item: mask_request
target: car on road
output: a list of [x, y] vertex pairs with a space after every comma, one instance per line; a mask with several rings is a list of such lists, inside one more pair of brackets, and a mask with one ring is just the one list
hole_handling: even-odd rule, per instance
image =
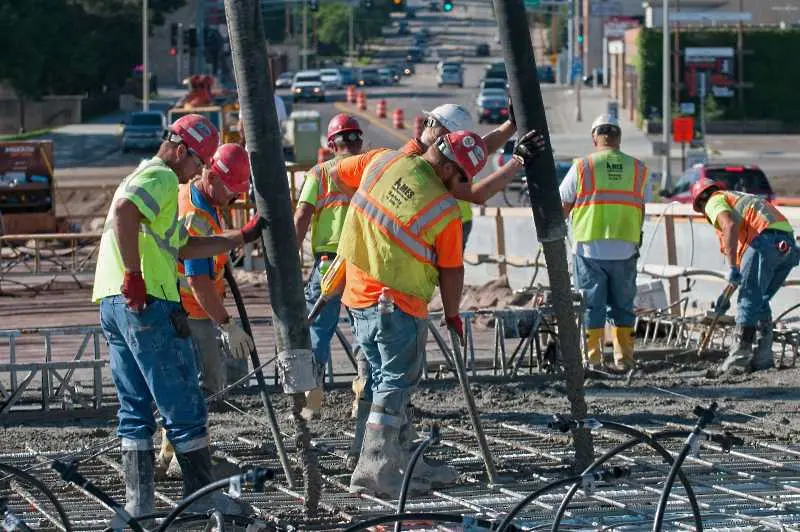
[[325, 102], [325, 92], [323, 83], [321, 78], [321, 74], [319, 70], [307, 70], [299, 72], [295, 75], [291, 89], [294, 103], [301, 100], [314, 100], [320, 102]]
[[537, 67], [537, 73], [540, 83], [555, 83], [555, 73], [553, 68], [549, 65], [546, 65]]
[[343, 86], [353, 85], [357, 84], [356, 74], [353, 68], [343, 67], [338, 69], [339, 71]]
[[166, 119], [163, 113], [156, 111], [144, 111], [140, 112], [132, 112], [122, 124], [122, 135], [121, 148], [124, 153], [133, 150], [149, 150], [158, 149], [162, 141], [163, 134], [166, 128]]
[[419, 63], [424, 61], [425, 54], [423, 49], [418, 46], [414, 46], [409, 49], [406, 58], [406, 60], [412, 63]]
[[343, 85], [342, 77], [339, 69], [333, 68], [325, 68], [320, 70], [320, 77], [322, 81], [323, 85], [325, 89], [341, 89]]
[[766, 198], [771, 201], [774, 199], [774, 194], [771, 186], [764, 172], [756, 165], [725, 164], [697, 164], [685, 171], [671, 190], [662, 190], [660, 195], [669, 201], [674, 201], [691, 204], [691, 186], [701, 178], [705, 178], [724, 183], [728, 190], [744, 192], [758, 195]]
[[492, 63], [487, 66], [484, 75], [484, 79], [500, 79], [507, 80], [508, 78], [505, 66], [505, 63], [501, 62]]
[[476, 46], [475, 51], [477, 57], [488, 57], [490, 54], [490, 45], [487, 43], [480, 43]]
[[437, 86], [440, 87], [447, 85], [453, 85], [463, 88], [463, 72], [460, 65], [455, 65], [449, 64], [444, 66], [443, 66], [438, 75], [437, 80]]
[[398, 28], [398, 35], [409, 35], [410, 33], [408, 25], [408, 22], [402, 20], [400, 21], [399, 21], [397, 26]]
[[378, 74], [380, 78], [381, 85], [386, 85], [388, 86], [397, 84], [399, 80], [399, 77], [396, 77], [395, 71], [391, 68], [386, 67], [378, 69]]
[[500, 78], [489, 78], [481, 81], [479, 89], [479, 92], [485, 89], [502, 89], [508, 92], [508, 86], [507, 81]]
[[508, 96], [505, 88], [489, 88], [481, 91], [476, 100], [476, 104], [478, 119], [478, 123], [501, 123], [507, 120], [509, 116], [508, 100]]
[[437, 63], [436, 68], [436, 72], [440, 72], [446, 67], [456, 67], [461, 70], [463, 70], [463, 61], [459, 60], [455, 60], [451, 59], [452, 60], [442, 60]]
[[[505, 203], [509, 206], [521, 206], [530, 204], [530, 199], [525, 174], [525, 170], [521, 169], [503, 191], [503, 196]], [[511, 160], [515, 144], [515, 139], [510, 139], [502, 147], [497, 150], [494, 164], [496, 169], [501, 167]], [[555, 160], [556, 179], [558, 184], [563, 181], [572, 165], [572, 159], [560, 157]]]
[[296, 73], [289, 71], [280, 73], [276, 79], [275, 84], [275, 88], [290, 88], [293, 82], [294, 74]]
[[381, 85], [381, 80], [379, 70], [375, 68], [365, 68], [360, 70], [357, 79], [357, 84], [360, 86], [377, 86]]
[[416, 69], [414, 63], [407, 61], [405, 61], [398, 64], [404, 76], [410, 76], [416, 73]]

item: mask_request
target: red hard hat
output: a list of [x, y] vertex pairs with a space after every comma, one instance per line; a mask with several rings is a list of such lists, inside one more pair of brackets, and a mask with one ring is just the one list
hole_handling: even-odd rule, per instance
[[359, 123], [353, 116], [341, 113], [334, 116], [329, 122], [327, 130], [327, 140], [331, 141], [333, 137], [339, 134], [350, 131], [355, 131], [362, 134], [362, 131]]
[[240, 193], [247, 192], [249, 187], [250, 165], [248, 154], [246, 150], [240, 144], [228, 143], [219, 146], [210, 161], [209, 168], [217, 174], [229, 190], [236, 193]]
[[702, 212], [703, 210], [699, 205], [699, 199], [707, 192], [712, 192], [718, 190], [723, 190], [726, 188], [724, 183], [703, 177], [702, 177], [691, 186], [691, 196], [694, 210], [697, 212]]
[[440, 137], [436, 142], [437, 149], [448, 159], [457, 164], [468, 178], [471, 179], [480, 172], [487, 160], [488, 150], [484, 140], [478, 135], [472, 132], [462, 130], [449, 133]]
[[169, 130], [180, 138], [186, 146], [202, 160], [204, 164], [207, 164], [213, 155], [219, 143], [219, 135], [217, 130], [213, 124], [206, 118], [197, 114], [186, 114], [169, 126]]

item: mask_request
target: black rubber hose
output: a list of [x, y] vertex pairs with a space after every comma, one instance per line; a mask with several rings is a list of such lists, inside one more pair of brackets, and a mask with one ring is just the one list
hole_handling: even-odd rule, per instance
[[[210, 517], [205, 514], [191, 514], [176, 518], [172, 524], [176, 526], [179, 525], [192, 523], [200, 521], [207, 521]], [[237, 524], [242, 524], [249, 525], [255, 523], [256, 519], [254, 517], [229, 514], [222, 514], [223, 520], [231, 521]], [[137, 518], [142, 521], [162, 519], [168, 515], [168, 512], [159, 512], [140, 516]], [[103, 532], [114, 532], [114, 529], [110, 528], [103, 529]]]
[[562, 486], [576, 482], [580, 484], [583, 475], [575, 475], [551, 482], [534, 491], [524, 498], [508, 512], [497, 528], [497, 532], [501, 532], [505, 531], [516, 516], [523, 509], [537, 498], [547, 492]]
[[[428, 437], [423, 441], [419, 445], [412, 455], [407, 465], [402, 484], [398, 504], [398, 508], [396, 514], [401, 514], [405, 511], [405, 507], [409, 488], [414, 469], [418, 461], [427, 447], [434, 442], [438, 443], [440, 436], [440, 430], [438, 424], [434, 424]], [[402, 526], [401, 521], [397, 521], [394, 528], [394, 532], [401, 532]]]
[[[490, 529], [493, 522], [480, 518], [475, 518], [458, 514], [446, 513], [412, 512], [413, 513], [396, 514], [392, 514], [380, 516], [364, 521], [360, 522], [345, 529], [344, 532], [359, 532], [378, 525], [395, 522], [416, 521], [431, 521], [445, 523], [463, 524], [468, 523], [474, 526]], [[519, 531], [515, 526], [512, 531]]]
[[716, 415], [717, 405], [715, 401], [707, 409], [696, 405], [694, 412], [699, 418], [688, 439], [678, 455], [675, 459], [668, 475], [657, 507], [653, 525], [653, 532], [660, 532], [663, 523], [666, 506], [668, 500], [676, 477], [681, 470], [682, 465], [692, 448], [693, 444], [700, 435], [705, 427], [712, 422]]
[[[655, 440], [662, 439], [685, 437], [690, 431], [668, 431], [656, 433], [651, 436], [632, 427], [618, 423], [602, 421], [603, 427], [629, 436], [633, 438], [613, 448], [595, 460], [584, 472], [590, 472], [618, 454], [638, 444], [646, 444], [655, 451], [669, 464], [673, 463], [673, 456], [660, 444]], [[703, 529], [701, 513], [694, 490], [684, 472], [680, 470], [678, 474], [690, 503], [694, 518], [696, 531], [701, 532]], [[554, 519], [551, 532], [557, 532], [564, 515], [569, 504], [580, 486], [577, 482], [572, 486], [563, 499]]]
[[61, 520], [64, 528], [67, 532], [72, 532], [73, 529], [64, 509], [53, 493], [41, 480], [13, 466], [4, 463], [0, 463], [0, 470], [21, 480], [33, 486], [42, 492], [53, 505]]

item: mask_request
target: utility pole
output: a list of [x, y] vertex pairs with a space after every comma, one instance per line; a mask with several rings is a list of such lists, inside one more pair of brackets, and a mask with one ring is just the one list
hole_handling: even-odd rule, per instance
[[[743, 38], [743, 22], [741, 19], [738, 23], [737, 32], [737, 46], [738, 78], [739, 86], [737, 92], [738, 104], [743, 116], [746, 116], [744, 104], [744, 61]], [[739, 9], [740, 13], [743, 12], [743, 0], [739, 0]]]
[[[676, 21], [675, 25], [673, 59], [673, 68], [675, 79], [672, 80], [674, 98], [674, 102], [680, 102], [681, 89], [680, 58], [681, 60], [680, 47], [680, 22]], [[676, 7], [676, 12], [680, 12], [680, 0], [675, 0], [676, 2], [675, 9]]]
[[184, 44], [183, 23], [177, 23], [178, 32], [178, 36], [176, 46], [177, 53], [176, 58], [176, 85], [181, 88], [183, 77], [183, 62]]
[[302, 52], [301, 50], [302, 66], [303, 70], [308, 70], [308, 52], [309, 54], [308, 45], [308, 0], [303, 0], [302, 23]]
[[351, 3], [349, 11], [349, 22], [348, 45], [348, 52], [349, 66], [352, 67], [356, 65], [354, 59], [355, 55], [354, 44], [354, 18], [355, 4]]
[[670, 51], [669, 0], [663, 0], [662, 6], [662, 24], [663, 28], [662, 51], [662, 142], [664, 146], [665, 153], [662, 157], [662, 181], [661, 186], [663, 190], [670, 190], [672, 185], [670, 161], [671, 143], [671, 72]]
[[582, 122], [582, 107], [581, 94], [583, 82], [582, 75], [585, 67], [584, 52], [584, 36], [585, 28], [588, 18], [583, 10], [583, 0], [575, 0], [575, 7], [576, 21], [575, 25], [576, 31], [576, 55], [579, 67], [577, 70], [576, 89], [576, 122]]
[[196, 22], [197, 42], [196, 54], [197, 60], [197, 73], [202, 74], [206, 73], [206, 61], [204, 48], [205, 44], [205, 14], [206, 0], [197, 0], [197, 18]]
[[[555, 164], [548, 138], [546, 151], [525, 168], [534, 222], [538, 239], [543, 248], [552, 292], [552, 300], [558, 326], [558, 341], [565, 372], [566, 389], [572, 417], [584, 418], [587, 413], [584, 391], [584, 375], [580, 351], [580, 333], [577, 325], [566, 254], [566, 240], [567, 232], [555, 175]], [[540, 85], [538, 79], [532, 43], [522, 0], [493, 0], [512, 97], [520, 136], [533, 129], [549, 136]], [[585, 429], [574, 429], [572, 433], [575, 450], [575, 470], [583, 470], [593, 459], [592, 433]]]
[[142, 111], [149, 111], [150, 88], [149, 63], [149, 4], [148, 0], [142, 0], [142, 65], [143, 69], [142, 74]]
[[574, 18], [571, 14], [572, 6], [570, 6], [570, 13], [567, 18], [567, 31], [568, 35], [567, 50], [567, 74], [565, 78], [567, 85], [572, 85], [573, 79], [573, 57], [575, 53], [574, 48], [575, 41]]

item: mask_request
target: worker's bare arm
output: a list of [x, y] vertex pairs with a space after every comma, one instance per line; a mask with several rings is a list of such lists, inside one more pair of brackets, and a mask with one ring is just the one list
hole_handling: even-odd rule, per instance
[[183, 259], [202, 258], [212, 257], [230, 251], [244, 243], [243, 236], [240, 230], [226, 231], [218, 235], [208, 236], [190, 236], [184, 246], [179, 249], [179, 258]]
[[472, 184], [459, 184], [453, 191], [453, 195], [458, 199], [471, 202], [477, 204], [482, 204], [506, 187], [523, 167], [523, 165], [515, 159], [511, 159], [510, 161], [484, 179]]
[[738, 266], [737, 261], [738, 235], [738, 227], [732, 214], [728, 212], [722, 212], [717, 215], [716, 222], [723, 234], [723, 242], [726, 256], [729, 267]]
[[117, 201], [113, 208], [114, 209], [113, 220], [113, 228], [118, 245], [122, 262], [126, 271], [131, 272], [141, 271], [139, 244], [138, 234], [140, 224], [144, 218], [136, 205], [131, 201], [123, 198]]
[[439, 273], [440, 291], [442, 299], [444, 315], [448, 317], [458, 315], [463, 288], [464, 276], [464, 266], [457, 268], [439, 268]]
[[315, 207], [309, 203], [303, 202], [299, 202], [294, 214], [294, 223], [298, 247], [301, 246], [309, 227], [315, 211]]
[[225, 323], [230, 318], [221, 299], [215, 290], [213, 280], [207, 275], [188, 276], [188, 283], [192, 290], [193, 294], [203, 310], [218, 324]]
[[485, 143], [490, 154], [493, 153], [501, 147], [513, 136], [517, 129], [515, 124], [509, 120], [508, 120], [492, 131], [483, 137]]
[[569, 217], [574, 204], [572, 203], [562, 203], [562, 210], [565, 218]]

